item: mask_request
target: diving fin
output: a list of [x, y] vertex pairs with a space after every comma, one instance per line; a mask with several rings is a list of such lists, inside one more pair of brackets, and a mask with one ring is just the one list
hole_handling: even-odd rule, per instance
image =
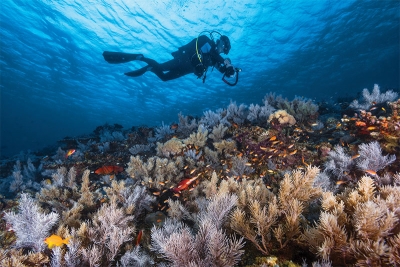
[[151, 70], [151, 67], [147, 66], [145, 67], [144, 67], [140, 69], [133, 71], [125, 73], [124, 74], [131, 77], [137, 77], [143, 75], [146, 71]]
[[109, 63], [112, 64], [124, 63], [129, 62], [135, 60], [139, 60], [143, 58], [143, 55], [141, 54], [134, 54], [119, 52], [114, 52], [104, 51], [103, 54], [104, 59]]

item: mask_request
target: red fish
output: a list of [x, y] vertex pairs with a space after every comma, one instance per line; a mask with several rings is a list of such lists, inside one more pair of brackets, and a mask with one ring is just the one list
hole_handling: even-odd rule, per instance
[[172, 190], [176, 193], [178, 193], [182, 191], [183, 190], [187, 189], [191, 183], [192, 184], [198, 177], [197, 175], [196, 177], [190, 178], [185, 179], [178, 183], [177, 187], [173, 188]]
[[110, 165], [108, 166], [104, 166], [100, 168], [99, 168], [94, 172], [99, 175], [103, 175], [116, 174], [121, 172], [124, 171], [123, 167], [114, 165]]
[[136, 246], [139, 246], [143, 233], [143, 230], [140, 230], [137, 237], [136, 242]]

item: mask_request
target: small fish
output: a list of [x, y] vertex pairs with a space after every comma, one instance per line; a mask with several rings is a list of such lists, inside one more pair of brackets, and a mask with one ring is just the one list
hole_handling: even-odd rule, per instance
[[371, 127], [367, 127], [368, 132], [369, 131], [372, 131], [377, 129], [377, 127], [373, 126], [369, 126]]
[[172, 129], [173, 129], [173, 130], [178, 128], [178, 124], [173, 124], [169, 127]]
[[74, 149], [69, 149], [66, 154], [65, 157], [66, 158], [70, 157], [70, 156], [76, 152], [76, 150]]
[[373, 176], [376, 176], [377, 175], [376, 171], [372, 170], [367, 170], [365, 171], [368, 175], [369, 174]]
[[277, 137], [275, 136], [273, 136], [268, 140], [273, 141], [277, 139]]
[[288, 154], [293, 155], [297, 153], [297, 150], [295, 150], [291, 152]]
[[295, 144], [292, 144], [288, 146], [288, 149], [292, 148], [294, 145]]
[[339, 180], [336, 182], [336, 185], [341, 185], [347, 183], [347, 181]]
[[260, 149], [264, 151], [268, 150], [266, 149], [268, 148], [260, 146]]
[[381, 107], [382, 111], [384, 111], [386, 114], [386, 110], [383, 106], [382, 109]]
[[123, 167], [114, 165], [110, 165], [108, 166], [104, 166], [100, 168], [98, 168], [95, 172], [96, 174], [101, 175], [117, 174], [118, 173], [124, 171]]
[[357, 159], [356, 158], [360, 157], [360, 154], [357, 154], [353, 156], [352, 155], [351, 160]]
[[308, 166], [310, 165], [306, 163], [303, 155], [302, 157], [302, 163], [307, 166]]
[[372, 111], [376, 109], [378, 108], [375, 106], [373, 107], [372, 108], [371, 106], [370, 111]]
[[51, 249], [55, 246], [62, 246], [64, 244], [69, 244], [69, 238], [63, 239], [59, 236], [54, 234], [52, 235], [44, 240], [44, 241], [48, 246], [49, 249]]
[[136, 246], [139, 246], [143, 233], [143, 230], [140, 230], [137, 237], [136, 242]]

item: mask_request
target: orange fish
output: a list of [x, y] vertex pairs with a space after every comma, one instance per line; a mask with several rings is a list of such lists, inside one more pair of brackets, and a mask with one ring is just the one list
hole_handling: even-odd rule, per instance
[[114, 165], [110, 165], [108, 166], [104, 166], [100, 168], [99, 168], [94, 172], [99, 175], [103, 175], [116, 174], [121, 172], [124, 171], [123, 167]]
[[373, 170], [366, 170], [365, 172], [373, 176], [376, 176], [378, 174]]
[[197, 176], [193, 178], [189, 178], [185, 179], [178, 183], [177, 187], [173, 188], [173, 192], [178, 193], [187, 188], [188, 188], [189, 185], [199, 177]]
[[347, 183], [347, 181], [339, 180], [335, 183], [338, 185], [341, 185]]
[[143, 230], [140, 230], [137, 237], [136, 242], [136, 246], [139, 246], [143, 233]]
[[52, 235], [44, 240], [44, 241], [48, 246], [49, 249], [51, 249], [55, 246], [62, 246], [64, 244], [69, 244], [69, 238], [63, 239], [59, 236], [54, 234]]
[[73, 154], [74, 154], [76, 150], [74, 149], [69, 149], [66, 154], [65, 157], [66, 158], [67, 158]]

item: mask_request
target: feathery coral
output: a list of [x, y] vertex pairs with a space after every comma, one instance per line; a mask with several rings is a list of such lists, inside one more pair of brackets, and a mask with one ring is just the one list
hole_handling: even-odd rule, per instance
[[49, 232], [53, 226], [59, 219], [59, 215], [53, 212], [46, 214], [40, 212], [39, 207], [31, 197], [27, 194], [22, 194], [21, 196], [17, 214], [13, 212], [6, 212], [4, 217], [7, 222], [11, 224], [17, 237], [16, 246], [21, 247], [33, 248], [37, 252], [44, 250], [45, 246], [44, 239], [48, 236]]

